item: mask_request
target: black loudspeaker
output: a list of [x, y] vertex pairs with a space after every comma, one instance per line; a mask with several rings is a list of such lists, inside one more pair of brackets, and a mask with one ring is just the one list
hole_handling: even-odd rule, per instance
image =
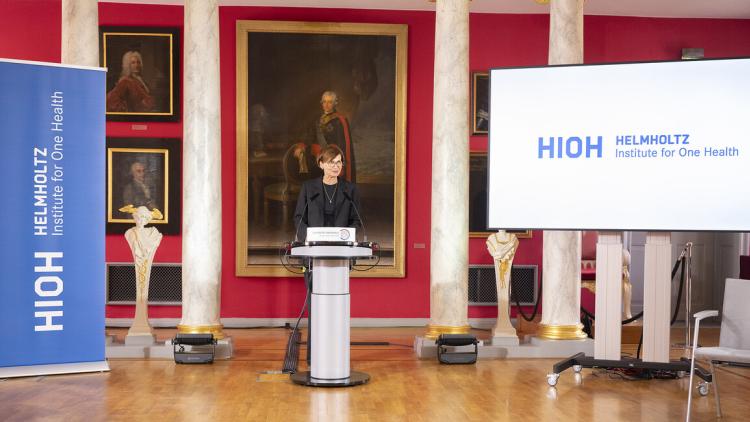
[[[440, 363], [447, 364], [471, 364], [476, 363], [478, 352], [478, 341], [475, 336], [468, 334], [444, 334], [439, 336], [436, 342], [438, 359]], [[448, 347], [453, 346], [469, 346], [474, 345], [474, 352], [448, 352]]]
[[182, 334], [178, 333], [176, 337], [172, 340], [174, 351], [174, 359], [176, 363], [213, 363], [215, 354], [215, 346], [218, 341], [213, 338], [213, 334]]

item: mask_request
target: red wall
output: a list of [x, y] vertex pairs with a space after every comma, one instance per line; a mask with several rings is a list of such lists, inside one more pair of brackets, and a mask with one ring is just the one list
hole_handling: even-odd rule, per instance
[[[220, 14], [222, 125], [223, 264], [221, 317], [288, 318], [296, 315], [303, 301], [304, 289], [300, 278], [238, 277], [234, 276], [235, 166], [235, 22], [239, 19], [366, 22], [371, 23], [400, 23], [409, 25], [408, 55], [406, 277], [402, 279], [352, 279], [352, 317], [424, 318], [429, 316], [429, 260], [430, 226], [423, 221], [430, 213], [432, 98], [434, 35], [434, 13], [337, 9], [221, 7]], [[750, 56], [750, 20], [676, 19], [657, 19], [587, 16], [585, 20], [585, 61], [589, 63], [679, 59], [682, 47], [704, 47], [707, 57]], [[485, 71], [491, 67], [544, 65], [547, 61], [548, 15], [505, 15], [471, 14], [471, 71]], [[0, 0], [0, 57], [59, 62], [60, 30], [60, 0]], [[100, 25], [183, 26], [183, 15], [181, 6], [132, 5], [100, 3]], [[134, 130], [132, 123], [107, 123], [107, 136], [127, 137], [182, 137], [182, 123], [147, 123], [145, 130]], [[542, 232], [534, 232], [533, 239], [523, 239], [514, 263], [542, 265]], [[156, 262], [179, 262], [181, 258], [181, 236], [165, 236], [155, 258]], [[122, 236], [106, 236], [106, 257], [108, 262], [122, 262], [133, 259]], [[484, 239], [470, 239], [470, 262], [488, 264], [492, 262], [485, 250]], [[150, 307], [150, 317], [180, 317], [179, 307]], [[108, 306], [107, 317], [132, 317], [133, 307]], [[494, 307], [469, 307], [469, 317], [495, 317]], [[487, 136], [472, 136], [469, 141], [472, 151], [486, 151]], [[413, 249], [414, 243], [425, 243], [426, 249]]]

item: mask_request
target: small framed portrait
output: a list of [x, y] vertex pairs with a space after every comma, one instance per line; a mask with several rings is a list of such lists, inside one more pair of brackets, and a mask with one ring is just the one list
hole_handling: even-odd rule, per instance
[[180, 120], [180, 102], [179, 89], [180, 85], [179, 68], [180, 58], [179, 28], [100, 27], [100, 55], [103, 67], [108, 68], [106, 90], [106, 115], [108, 121], [152, 121], [172, 122]]
[[150, 209], [158, 209], [163, 215], [163, 219], [155, 219], [150, 222], [164, 234], [180, 234], [181, 200], [181, 144], [179, 139], [127, 138], [107, 138], [106, 177], [106, 230], [108, 234], [123, 233], [134, 224], [131, 214], [119, 211], [123, 207], [131, 204], [135, 207], [144, 206]]
[[488, 134], [489, 116], [489, 75], [485, 72], [472, 72], [472, 126], [474, 135], [484, 135]]
[[[469, 201], [469, 235], [473, 238], [485, 238], [494, 232], [487, 227], [488, 192], [487, 189], [487, 152], [470, 152], [470, 159]], [[531, 238], [533, 233], [529, 230], [506, 230], [510, 233], [514, 233], [520, 238]]]

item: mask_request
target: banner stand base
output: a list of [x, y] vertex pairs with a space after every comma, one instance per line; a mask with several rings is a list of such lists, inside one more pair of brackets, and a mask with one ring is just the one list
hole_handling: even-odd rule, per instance
[[0, 367], [0, 378], [24, 377], [31, 376], [52, 375], [78, 373], [91, 372], [103, 372], [111, 370], [106, 360], [104, 361], [68, 363], [62, 364], [34, 365], [9, 367]]

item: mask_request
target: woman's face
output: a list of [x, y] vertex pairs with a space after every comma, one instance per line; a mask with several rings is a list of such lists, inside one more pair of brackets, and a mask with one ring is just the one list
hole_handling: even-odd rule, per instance
[[341, 172], [343, 167], [343, 163], [341, 155], [339, 154], [330, 161], [320, 163], [320, 167], [324, 172], [324, 176], [328, 178], [333, 178], [338, 177]]

